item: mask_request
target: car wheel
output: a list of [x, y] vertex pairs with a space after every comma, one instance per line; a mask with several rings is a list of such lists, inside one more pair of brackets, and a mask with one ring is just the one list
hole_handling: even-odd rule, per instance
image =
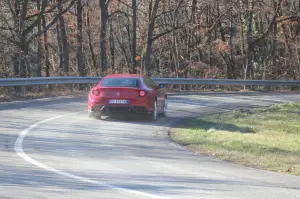
[[151, 115], [150, 114], [150, 118], [152, 121], [156, 121], [157, 119], [157, 102], [155, 99], [153, 107], [153, 111]]
[[167, 115], [168, 101], [166, 97], [164, 101], [164, 106], [162, 116], [164, 117], [168, 116]]

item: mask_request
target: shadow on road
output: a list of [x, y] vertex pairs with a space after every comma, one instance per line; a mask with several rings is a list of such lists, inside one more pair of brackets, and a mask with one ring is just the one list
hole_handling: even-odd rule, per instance
[[[213, 129], [216, 130], [227, 131], [231, 132], [250, 133], [255, 133], [255, 131], [251, 128], [247, 127], [243, 127], [237, 126], [233, 124], [220, 122], [217, 121], [215, 122], [199, 119], [190, 121], [188, 121], [188, 128], [191, 129], [199, 129], [199, 124], [201, 124], [201, 129], [205, 130], [206, 131]], [[178, 128], [186, 128], [187, 125], [185, 125], [180, 123], [175, 126]]]

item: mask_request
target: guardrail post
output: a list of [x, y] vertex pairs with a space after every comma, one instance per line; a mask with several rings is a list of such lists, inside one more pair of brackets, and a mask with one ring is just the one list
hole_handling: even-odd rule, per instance
[[21, 86], [21, 95], [26, 95], [27, 87], [25, 86]]
[[49, 85], [48, 83], [47, 88], [47, 90], [51, 92], [53, 89], [53, 85]]
[[69, 91], [69, 92], [73, 92], [73, 85], [71, 84], [68, 85]]

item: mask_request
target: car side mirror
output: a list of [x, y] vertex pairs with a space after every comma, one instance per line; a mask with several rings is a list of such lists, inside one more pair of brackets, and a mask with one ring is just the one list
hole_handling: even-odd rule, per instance
[[165, 86], [165, 84], [158, 84], [158, 88], [164, 88]]

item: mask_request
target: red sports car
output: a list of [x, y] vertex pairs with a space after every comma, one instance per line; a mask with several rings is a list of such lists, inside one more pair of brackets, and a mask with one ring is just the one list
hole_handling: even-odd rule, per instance
[[158, 115], [166, 116], [167, 112], [167, 93], [165, 88], [163, 84], [156, 85], [149, 77], [143, 75], [133, 74], [111, 74], [113, 75], [108, 75], [102, 78], [98, 84], [94, 87], [91, 90], [88, 97], [88, 107], [89, 117], [97, 118], [101, 119], [101, 116], [110, 116], [114, 114], [124, 114], [133, 113], [144, 114], [148, 116], [155, 121]]

